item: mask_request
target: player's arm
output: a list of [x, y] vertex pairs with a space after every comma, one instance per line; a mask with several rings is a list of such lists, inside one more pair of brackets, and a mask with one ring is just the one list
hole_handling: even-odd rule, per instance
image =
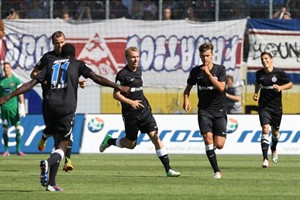
[[283, 90], [287, 90], [292, 88], [293, 86], [292, 82], [290, 82], [285, 84], [284, 84], [280, 86], [276, 84], [274, 85], [273, 86], [276, 92], [279, 92]]
[[183, 109], [186, 111], [190, 111], [191, 109], [190, 101], [189, 100], [190, 92], [193, 86], [188, 84], [187, 85], [183, 93], [183, 101], [184, 99], [183, 104]]
[[10, 99], [14, 97], [25, 93], [34, 87], [38, 82], [36, 79], [32, 79], [31, 81], [24, 83], [21, 87], [17, 88], [17, 89], [6, 96], [1, 98], [0, 99], [0, 105], [2, 105], [8, 101]]
[[39, 71], [37, 68], [34, 68], [30, 75], [31, 79], [33, 79], [38, 75]]
[[241, 100], [241, 96], [237, 95], [233, 95], [228, 93], [226, 93], [226, 97], [236, 102], [242, 101]]
[[[224, 79], [224, 81], [218, 81], [211, 73], [208, 67], [209, 66], [202, 66], [201, 68], [207, 75], [213, 85], [218, 91], [222, 92], [224, 91], [226, 87], [226, 83]], [[225, 77], [226, 75], [225, 67], [224, 67], [221, 75], [219, 75]]]
[[259, 83], [255, 83], [255, 92], [254, 90], [253, 100], [256, 101], [258, 100], [258, 93], [260, 89], [260, 84]]
[[80, 88], [84, 89], [85, 88], [86, 88], [87, 85], [86, 80], [80, 80], [78, 81]]
[[20, 105], [19, 103], [19, 113], [20, 117], [25, 117], [26, 115], [25, 109], [25, 105], [24, 94], [19, 94], [21, 95], [18, 95]]
[[100, 85], [113, 88], [117, 90], [119, 90], [125, 93], [129, 92], [130, 88], [128, 87], [120, 86], [109, 80], [99, 75], [98, 75], [92, 71], [89, 71], [86, 76], [87, 77], [91, 79], [96, 83]]
[[114, 90], [113, 96], [114, 98], [115, 99], [123, 103], [125, 103], [131, 105], [131, 107], [135, 108], [133, 109], [144, 108], [144, 106], [141, 102], [141, 100], [134, 100], [127, 98], [123, 95], [122, 96], [121, 91]]

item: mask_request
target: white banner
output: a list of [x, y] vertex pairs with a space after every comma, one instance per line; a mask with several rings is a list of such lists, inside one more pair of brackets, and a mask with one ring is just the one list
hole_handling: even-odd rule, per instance
[[[155, 115], [159, 130], [159, 135], [169, 154], [205, 154], [205, 148], [202, 136], [199, 131], [197, 120], [197, 115]], [[261, 133], [261, 129], [258, 115], [229, 115], [228, 118], [227, 130], [228, 134], [224, 148], [221, 150], [216, 150], [218, 154], [261, 154], [261, 146], [260, 141]], [[124, 127], [121, 115], [86, 115], [81, 148], [79, 153], [99, 153], [99, 146], [106, 134], [111, 134], [113, 138], [124, 136]], [[296, 155], [300, 155], [300, 115], [283, 115], [280, 131], [281, 136], [277, 148], [279, 154]], [[146, 134], [139, 134], [135, 150], [130, 150], [113, 146], [109, 147], [104, 153], [136, 153], [155, 154], [155, 150], [153, 145]]]
[[59, 19], [48, 20], [20, 20], [5, 20], [5, 30], [6, 36], [0, 52], [6, 56], [1, 60], [10, 61], [16, 72], [20, 77], [24, 83], [30, 79], [29, 75], [35, 65], [44, 53], [53, 49], [51, 41], [51, 36], [53, 32], [59, 30], [65, 33], [67, 42], [73, 43], [76, 47], [76, 54], [77, 58], [82, 60], [89, 64], [92, 69], [97, 73], [105, 76], [113, 81], [117, 72], [125, 66], [124, 49], [129, 46], [136, 46], [140, 48], [141, 65], [144, 75], [144, 86], [152, 87], [183, 88], [186, 84], [186, 80], [191, 69], [195, 66], [201, 64], [199, 56], [198, 47], [203, 43], [208, 41], [213, 43], [215, 47], [214, 52], [214, 62], [223, 65], [227, 68], [229, 74], [232, 74], [237, 82], [241, 77], [240, 67], [242, 63], [243, 47], [243, 38], [246, 25], [247, 19], [206, 23], [199, 23], [183, 20], [161, 21], [145, 21], [121, 19], [107, 20], [92, 23], [72, 24]]
[[255, 83], [255, 72], [263, 67], [262, 66], [260, 58], [261, 52], [269, 52], [273, 57], [273, 63], [274, 67], [280, 68], [286, 72], [290, 79], [294, 84], [300, 84], [300, 57], [299, 53], [300, 49], [300, 19], [288, 20], [264, 19], [249, 19], [248, 23], [249, 29], [249, 51], [247, 63], [247, 80], [248, 84]]

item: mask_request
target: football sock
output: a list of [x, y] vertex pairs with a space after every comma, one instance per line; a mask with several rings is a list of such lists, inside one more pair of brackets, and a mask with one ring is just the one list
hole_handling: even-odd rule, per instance
[[164, 167], [166, 172], [168, 172], [171, 168], [169, 164], [169, 158], [167, 152], [165, 148], [161, 148], [163, 149], [156, 150], [156, 154], [162, 163]]
[[48, 184], [52, 186], [56, 185], [56, 176], [59, 168], [59, 164], [61, 163], [57, 163], [55, 164], [51, 166], [50, 165], [49, 180]]
[[110, 145], [112, 145], [116, 146], [116, 142], [117, 138], [112, 138], [110, 139], [106, 142]]
[[18, 127], [16, 127], [16, 145], [17, 143], [16, 148], [16, 152], [21, 152], [21, 139], [20, 128]]
[[48, 161], [48, 165], [49, 167], [58, 163], [59, 163], [64, 156], [64, 152], [60, 149], [56, 149], [50, 156], [47, 160]]
[[214, 145], [212, 144], [208, 145], [205, 145], [206, 150], [206, 154], [208, 159], [210, 163], [212, 168], [213, 168], [214, 173], [219, 172], [217, 171], [221, 171], [220, 170], [218, 166], [217, 159], [214, 149]]
[[50, 136], [44, 133], [42, 134], [42, 138], [45, 142], [48, 138]]
[[263, 159], [268, 159], [268, 151], [269, 145], [268, 134], [262, 134], [261, 141], [261, 145], [263, 157]]
[[70, 160], [72, 151], [73, 140], [72, 142], [71, 138], [68, 142], [68, 144], [65, 156], [65, 163], [66, 163]]
[[271, 149], [272, 153], [274, 151], [276, 151], [277, 144], [279, 139], [279, 133], [277, 137], [276, 136], [272, 136], [272, 142]]

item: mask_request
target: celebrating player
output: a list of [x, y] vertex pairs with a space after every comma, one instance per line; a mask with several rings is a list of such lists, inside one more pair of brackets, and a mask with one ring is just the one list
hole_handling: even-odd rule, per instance
[[[268, 159], [269, 137], [269, 131], [271, 125], [272, 135], [272, 146], [271, 144], [272, 159], [273, 163], [278, 161], [278, 154], [276, 148], [280, 136], [279, 133], [279, 128], [281, 123], [282, 115], [282, 90], [291, 89], [293, 85], [287, 76], [285, 72], [277, 68], [273, 67], [273, 63], [271, 54], [264, 51], [261, 55], [261, 62], [264, 67], [256, 72], [256, 77], [255, 92], [253, 98], [256, 102], [259, 98], [258, 107], [259, 105], [259, 115], [260, 123], [262, 128], [261, 145], [263, 157], [263, 161], [262, 168], [268, 168], [270, 164]], [[258, 93], [260, 89], [260, 96], [258, 99]]]
[[217, 162], [217, 159], [214, 148], [222, 149], [225, 143], [226, 135], [227, 116], [226, 115], [226, 94], [225, 90], [226, 82], [226, 70], [224, 66], [219, 65], [212, 63], [213, 53], [213, 45], [210, 43], [204, 43], [199, 48], [200, 57], [203, 64], [192, 69], [187, 80], [187, 85], [184, 91], [184, 98], [183, 109], [186, 111], [192, 110], [189, 99], [191, 88], [192, 90], [193, 85], [197, 84], [198, 101], [198, 122], [201, 133], [204, 138], [204, 140], [207, 157], [213, 169], [214, 173], [213, 178], [220, 179], [222, 175]]
[[[86, 66], [84, 62], [74, 59], [75, 55], [75, 47], [70, 44], [65, 44], [62, 48], [62, 58], [54, 60], [41, 70], [34, 79], [24, 84], [15, 91], [0, 99], [0, 106], [16, 95], [22, 94], [30, 90], [38, 83], [43, 83], [43, 110], [45, 125], [44, 133], [48, 135], [53, 135], [55, 145], [55, 149], [47, 160], [42, 160], [40, 163], [41, 172], [40, 181], [41, 185], [46, 187], [46, 191], [63, 191], [63, 189], [56, 184], [56, 175], [59, 167], [60, 161], [64, 156], [66, 152], [69, 139], [71, 135], [72, 127], [73, 122], [77, 105], [77, 101], [78, 79], [81, 75], [86, 78], [90, 78], [96, 83], [103, 86], [111, 87], [124, 93], [128, 92], [129, 88], [118, 85], [101, 76], [95, 74], [90, 68]], [[50, 168], [49, 172], [50, 172], [48, 177], [48, 168]]]
[[[60, 31], [57, 31], [52, 34], [51, 40], [52, 38], [52, 43], [54, 47], [54, 50], [50, 51], [45, 54], [44, 54], [31, 73], [31, 78], [32, 78], [36, 77], [39, 72], [40, 71], [50, 63], [51, 63], [58, 58], [61, 58], [61, 53], [62, 47], [65, 43], [65, 37], [64, 33]], [[65, 157], [65, 163], [63, 169], [65, 172], [74, 170], [74, 166], [73, 166], [70, 158], [71, 158], [73, 139], [72, 134], [69, 141], [69, 142], [67, 151]], [[49, 136], [49, 135], [46, 134], [44, 132], [38, 144], [38, 149], [42, 152], [45, 148], [46, 142]], [[81, 88], [85, 88], [87, 82], [83, 81], [79, 81], [79, 84]], [[43, 88], [43, 83], [42, 86]]]
[[105, 149], [112, 145], [122, 148], [134, 149], [136, 145], [138, 132], [147, 133], [155, 147], [156, 154], [161, 161], [165, 169], [166, 173], [168, 177], [176, 177], [180, 176], [180, 172], [178, 172], [172, 169], [169, 164], [169, 158], [167, 152], [158, 135], [158, 130], [157, 125], [152, 113], [150, 105], [143, 92], [142, 70], [139, 67], [139, 63], [140, 59], [139, 54], [139, 49], [136, 47], [130, 47], [125, 50], [125, 54], [126, 60], [128, 64], [121, 70], [118, 73], [116, 77], [116, 82], [118, 85], [127, 86], [131, 87], [131, 92], [127, 94], [119, 90], [115, 90], [113, 95], [115, 99], [121, 102], [122, 108], [122, 113], [125, 126], [125, 137], [119, 138], [113, 138], [108, 133], [99, 147], [100, 152], [104, 152]]

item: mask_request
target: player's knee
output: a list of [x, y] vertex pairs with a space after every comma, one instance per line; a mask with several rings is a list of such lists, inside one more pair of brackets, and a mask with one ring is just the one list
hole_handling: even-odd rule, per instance
[[215, 147], [218, 149], [222, 149], [224, 146], [224, 144], [220, 143], [222, 144], [217, 143], [219, 144], [215, 144]]

